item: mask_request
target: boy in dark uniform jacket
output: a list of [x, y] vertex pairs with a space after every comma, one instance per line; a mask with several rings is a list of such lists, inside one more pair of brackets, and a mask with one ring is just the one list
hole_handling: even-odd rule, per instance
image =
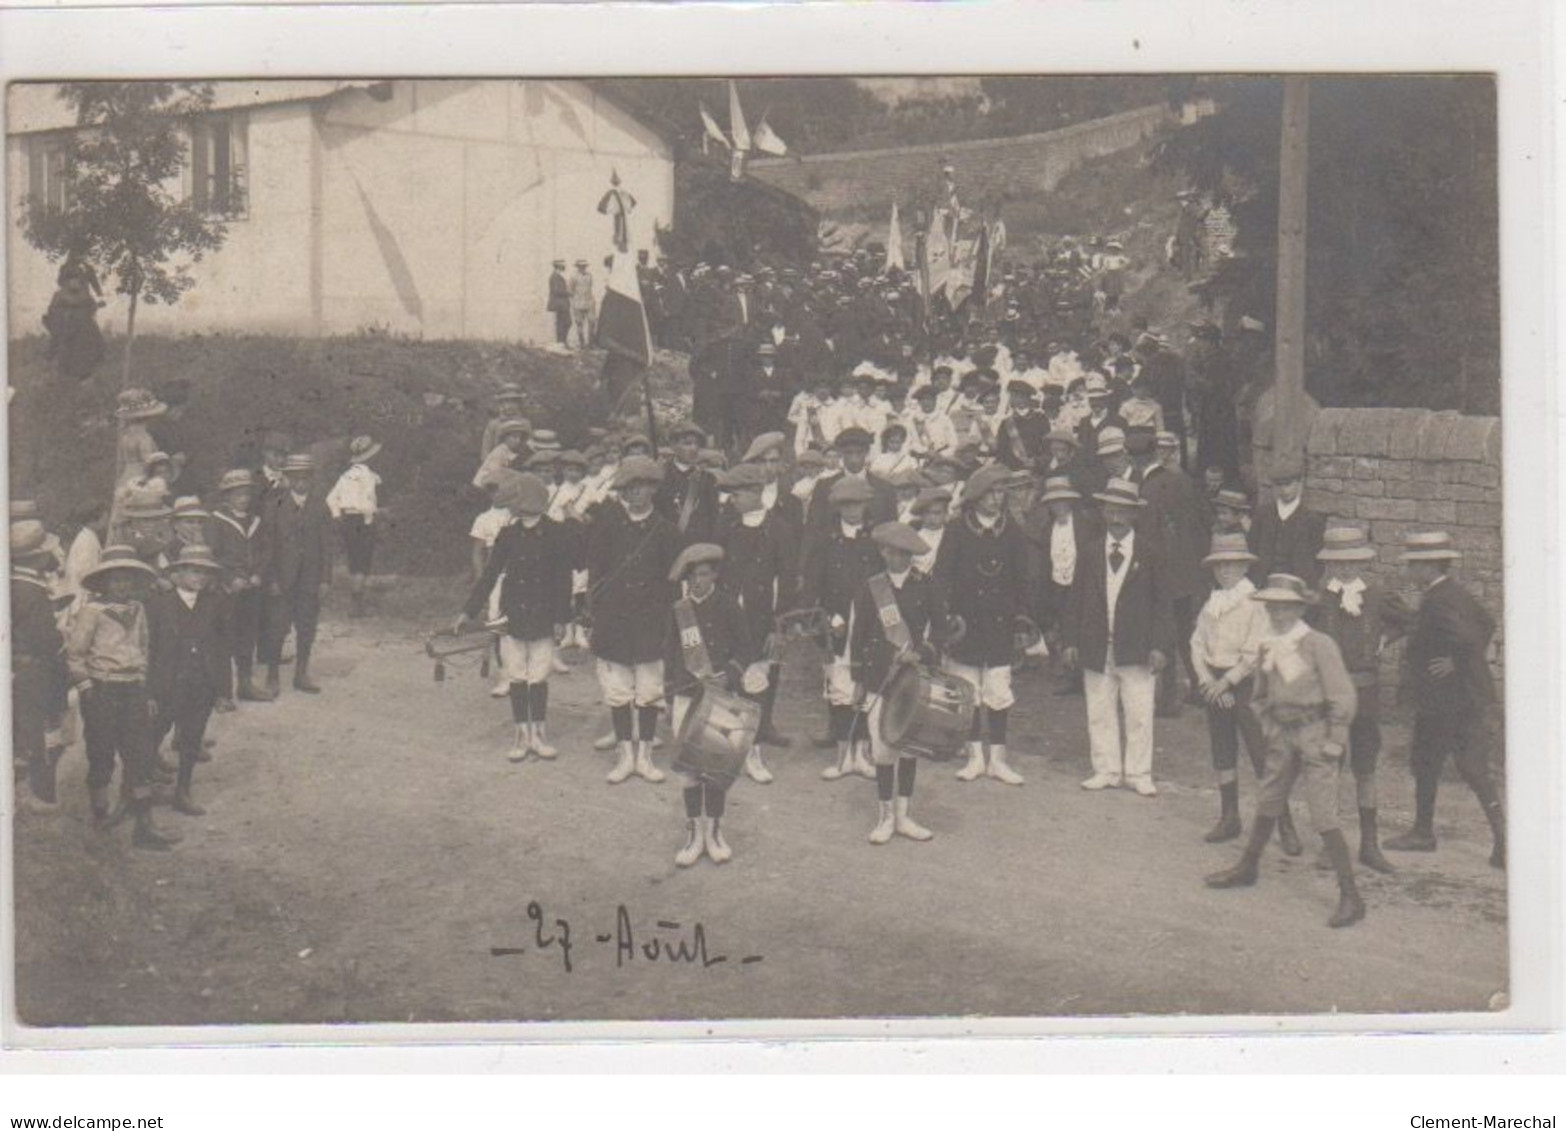
[[556, 634], [571, 618], [571, 576], [576, 540], [565, 524], [547, 518], [548, 486], [537, 476], [525, 473], [503, 482], [495, 494], [495, 505], [507, 508], [517, 519], [502, 529], [453, 629], [457, 632], [483, 617], [495, 583], [500, 582], [500, 610], [506, 621], [505, 634], [499, 642], [500, 663], [510, 699], [515, 735], [508, 759], [519, 764], [531, 754], [548, 761], [558, 754], [547, 738], [548, 679], [554, 669]]
[[839, 483], [853, 480], [869, 489], [866, 517], [869, 523], [892, 519], [896, 513], [895, 490], [891, 485], [868, 471], [867, 464], [872, 438], [868, 431], [855, 425], [842, 429], [833, 443], [842, 460], [841, 471], [821, 477], [815, 486], [808, 509], [810, 525], [818, 531], [830, 529], [835, 521], [835, 510], [830, 501], [832, 489]]
[[[684, 594], [674, 602], [665, 629], [664, 660], [665, 693], [671, 708], [671, 723], [676, 735], [707, 685], [755, 698], [766, 688], [766, 666], [750, 632], [748, 618], [730, 591], [718, 588], [719, 567], [725, 556], [722, 547], [700, 542], [683, 550], [669, 573], [671, 585], [685, 585]], [[722, 837], [721, 824], [731, 779], [714, 775], [691, 775], [683, 792], [688, 839], [676, 856], [677, 866], [690, 867], [704, 852], [717, 864], [728, 862], [733, 852]], [[758, 750], [753, 744], [747, 756], [754, 757]]]
[[902, 664], [934, 661], [934, 636], [945, 628], [938, 587], [911, 567], [915, 556], [927, 552], [928, 546], [908, 525], [892, 522], [878, 525], [871, 536], [885, 568], [865, 579], [852, 601], [849, 651], [855, 682], [867, 707], [866, 721], [873, 753], [879, 812], [878, 821], [868, 838], [872, 844], [885, 845], [895, 833], [916, 841], [929, 841], [934, 834], [910, 818], [909, 809], [916, 779], [917, 759], [885, 744], [880, 735], [880, 717], [886, 689]]
[[701, 428], [690, 422], [676, 427], [670, 438], [674, 452], [663, 468], [663, 478], [654, 497], [654, 507], [678, 530], [681, 546], [711, 541], [718, 516], [718, 493], [713, 473], [701, 466], [698, 459], [706, 437]]
[[646, 456], [629, 456], [621, 462], [614, 483], [620, 498], [594, 509], [586, 534], [589, 614], [592, 624], [591, 646], [598, 661], [598, 677], [606, 704], [610, 707], [620, 759], [607, 778], [611, 784], [619, 784], [635, 773], [656, 784], [666, 777], [652, 762], [651, 749], [664, 690], [663, 657], [666, 612], [671, 601], [668, 573], [680, 550], [681, 536], [675, 525], [654, 508], [654, 497], [665, 471]]
[[[228, 598], [229, 649], [237, 678], [237, 698], [243, 701], [270, 701], [274, 696], [255, 685], [253, 674], [261, 627], [262, 593], [258, 559], [258, 535], [261, 525], [261, 517], [253, 512], [254, 476], [244, 468], [225, 472], [219, 483], [220, 503], [213, 512], [210, 528], [212, 554], [223, 568], [221, 585]], [[218, 710], [233, 709], [232, 699], [225, 699], [218, 702]]]
[[1037, 408], [1034, 389], [1025, 381], [1014, 378], [1007, 386], [1009, 401], [1009, 414], [999, 425], [997, 437], [997, 458], [1005, 465], [1015, 470], [1034, 470], [1046, 464], [1050, 456], [1048, 440], [1051, 425], [1048, 416]]
[[174, 810], [190, 816], [201, 816], [206, 811], [192, 799], [193, 767], [202, 759], [205, 731], [215, 703], [231, 693], [231, 673], [227, 599], [217, 585], [224, 570], [207, 546], [185, 545], [166, 571], [172, 588], [152, 591], [147, 600], [149, 647], [147, 689], [153, 709], [152, 747], [155, 751], [171, 730], [178, 761]]
[[1462, 557], [1446, 533], [1410, 534], [1402, 559], [1414, 581], [1424, 589], [1416, 614], [1399, 613], [1412, 623], [1405, 659], [1413, 679], [1415, 711], [1411, 756], [1416, 788], [1416, 814], [1412, 830], [1385, 843], [1389, 850], [1435, 851], [1433, 819], [1440, 774], [1448, 755], [1456, 762], [1459, 772], [1483, 806], [1493, 834], [1492, 867], [1505, 868], [1506, 853], [1503, 802], [1491, 778], [1487, 754], [1485, 716], [1495, 697], [1486, 653], [1496, 625], [1489, 613], [1450, 574], [1450, 567]]
[[12, 705], [13, 759], [19, 772], [25, 767], [33, 805], [50, 809], [57, 803], [55, 762], [46, 739], [51, 704], [61, 699], [67, 680], [62, 640], [46, 574], [56, 561], [57, 541], [38, 520], [14, 522], [10, 528], [11, 575], [10, 580], [13, 690]]
[[1275, 572], [1302, 578], [1313, 587], [1319, 579], [1321, 568], [1316, 556], [1321, 549], [1327, 516], [1307, 510], [1302, 497], [1303, 472], [1297, 465], [1283, 464], [1271, 476], [1274, 495], [1270, 503], [1256, 508], [1248, 534], [1251, 550], [1259, 559], [1252, 571], [1252, 580], [1259, 584]]
[[[763, 714], [757, 742], [786, 746], [788, 741], [772, 729], [773, 711], [780, 674], [781, 647], [773, 640], [778, 613], [793, 607], [797, 578], [795, 571], [797, 532], [785, 526], [775, 511], [767, 511], [762, 497], [766, 475], [757, 464], [743, 464], [723, 474], [719, 487], [729, 492], [729, 505], [720, 521], [718, 543], [725, 551], [724, 589], [733, 595], [745, 615], [750, 636], [758, 648], [768, 652], [768, 688], [762, 699]], [[773, 778], [763, 763], [759, 745], [746, 763], [746, 774], [763, 785]]]
[[1386, 595], [1379, 584], [1363, 576], [1363, 563], [1375, 560], [1377, 553], [1360, 527], [1328, 527], [1319, 557], [1327, 573], [1318, 604], [1306, 615], [1309, 622], [1336, 642], [1357, 694], [1357, 709], [1348, 734], [1349, 763], [1355, 779], [1360, 828], [1359, 862], [1381, 873], [1394, 871], [1378, 844], [1376, 770], [1382, 739], [1379, 723], [1379, 658], [1384, 645], [1396, 634], [1387, 618]]
[[879, 569], [883, 561], [870, 536], [865, 513], [875, 497], [871, 488], [859, 478], [846, 478], [832, 485], [827, 501], [836, 516], [828, 529], [816, 532], [806, 548], [800, 603], [803, 608], [820, 607], [827, 620], [827, 658], [824, 675], [831, 738], [837, 750], [837, 761], [823, 770], [822, 778], [835, 781], [852, 772], [871, 779], [876, 774], [864, 746], [869, 741], [862, 728], [849, 654], [849, 618], [852, 602], [864, 580]]
[[[1027, 615], [1028, 545], [1020, 526], [1007, 514], [1005, 481], [1013, 474], [1001, 465], [989, 465], [974, 473], [963, 489], [961, 518], [946, 529], [935, 565], [934, 580], [943, 605], [963, 631], [947, 650], [945, 668], [971, 685], [983, 712], [976, 711], [968, 742], [968, 762], [956, 773], [960, 781], [972, 781], [984, 774], [1010, 785], [1022, 785], [1024, 779], [1008, 765], [1006, 750], [1009, 710], [1015, 701], [1011, 681], [1017, 617]], [[988, 741], [988, 766], [986, 770], [985, 737]]]

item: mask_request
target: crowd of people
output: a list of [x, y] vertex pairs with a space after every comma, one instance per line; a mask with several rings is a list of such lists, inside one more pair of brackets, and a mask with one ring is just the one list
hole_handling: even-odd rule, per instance
[[[661, 339], [692, 349], [693, 415], [656, 438], [625, 427], [591, 429], [579, 450], [523, 417], [524, 390], [502, 386], [474, 459], [473, 489], [488, 501], [472, 525], [474, 579], [452, 631], [489, 630], [515, 732], [506, 755], [514, 764], [560, 756], [548, 732], [549, 689], [569, 645], [591, 650], [608, 724], [596, 747], [616, 753], [608, 782], [661, 781], [658, 727], [731, 710], [750, 742], [742, 765], [719, 773], [683, 758], [681, 867], [733, 857], [721, 825], [734, 781], [772, 782], [764, 751], [794, 745], [776, 712], [781, 672], [813, 643], [820, 653], [824, 780], [873, 779], [878, 802], [869, 842], [933, 837], [911, 814], [919, 767], [955, 755], [958, 781], [1025, 785], [1009, 752], [1019, 666], [1048, 667], [1044, 688], [1084, 718], [1088, 791], [1126, 789], [1155, 798], [1155, 721], [1195, 704], [1206, 712], [1220, 804], [1209, 843], [1241, 838], [1239, 751], [1243, 744], [1257, 782], [1254, 814], [1240, 863], [1207, 879], [1215, 889], [1255, 884], [1258, 859], [1275, 832], [1286, 854], [1304, 851], [1289, 808], [1297, 784], [1341, 889], [1331, 926], [1349, 926], [1366, 914], [1337, 810], [1337, 779], [1346, 765], [1356, 782], [1360, 865], [1390, 873], [1382, 848], [1434, 851], [1433, 813], [1442, 765], [1452, 758], [1492, 823], [1494, 865], [1505, 866], [1504, 818], [1483, 743], [1493, 621], [1452, 574], [1461, 555], [1443, 532], [1414, 533], [1403, 550], [1412, 595], [1387, 592], [1366, 570], [1379, 553], [1363, 527], [1330, 522], [1305, 504], [1300, 464], [1277, 462], [1256, 502], [1241, 476], [1242, 365], [1213, 323], [1199, 323], [1185, 358], [1147, 324], [1098, 336], [1093, 327], [1118, 304], [1092, 247], [1064, 246], [1039, 267], [1007, 269], [995, 283], [998, 318], [941, 313], [930, 328], [907, 275], [872, 271], [865, 257], [799, 271], [662, 270], [644, 280]], [[354, 439], [345, 472], [324, 492], [315, 456], [268, 434], [258, 466], [215, 469], [209, 482], [149, 429], [170, 407], [143, 389], [121, 393], [119, 459], [112, 505], [82, 522], [67, 552], [24, 501], [12, 502], [16, 757], [34, 804], [50, 806], [72, 702], [80, 706], [93, 820], [105, 828], [134, 815], [136, 847], [166, 849], [178, 838], [152, 821], [165, 778], [177, 811], [194, 814], [193, 771], [208, 755], [209, 714], [276, 699], [290, 630], [296, 692], [319, 692], [310, 667], [322, 596], [332, 577], [334, 526], [348, 553], [353, 615], [362, 615], [379, 510], [372, 438]], [[1414, 694], [1415, 825], [1382, 844], [1376, 815], [1381, 653], [1402, 638]], [[948, 751], [899, 741], [887, 718], [888, 689], [912, 672], [973, 708]], [[171, 732], [177, 765], [157, 752]], [[118, 758], [122, 799], [109, 802]]]

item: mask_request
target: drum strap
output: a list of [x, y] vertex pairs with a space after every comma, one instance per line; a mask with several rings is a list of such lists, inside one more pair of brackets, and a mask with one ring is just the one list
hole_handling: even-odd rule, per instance
[[867, 584], [878, 611], [880, 622], [886, 638], [899, 651], [909, 648], [913, 643], [911, 634], [896, 603], [894, 589], [887, 574], [876, 574], [868, 579]]
[[681, 598], [674, 603], [673, 610], [680, 636], [680, 643], [685, 665], [688, 671], [699, 680], [706, 680], [714, 674], [711, 657], [702, 635], [694, 604], [689, 598]]

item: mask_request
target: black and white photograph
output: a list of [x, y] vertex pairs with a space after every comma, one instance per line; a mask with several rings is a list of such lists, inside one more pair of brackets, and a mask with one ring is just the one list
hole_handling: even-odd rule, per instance
[[1508, 650], [1503, 488], [1503, 385], [1498, 87], [1491, 73], [1054, 72], [1038, 73], [140, 78], [11, 82], [5, 98], [13, 1035], [193, 1027], [972, 1018], [1045, 1019], [1400, 1016], [1414, 1030], [1451, 1015], [1504, 1015], [1511, 1003], [1509, 859], [1532, 843], [1508, 824], [1508, 758], [1554, 756], [1506, 743]]

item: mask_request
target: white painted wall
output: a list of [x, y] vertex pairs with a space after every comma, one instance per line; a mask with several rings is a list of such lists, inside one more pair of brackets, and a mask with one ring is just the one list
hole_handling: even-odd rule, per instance
[[[602, 257], [610, 251], [611, 221], [595, 210], [615, 168], [638, 203], [631, 224], [632, 248], [653, 248], [654, 223], [668, 224], [673, 214], [673, 169], [666, 142], [583, 84], [569, 81], [397, 81], [390, 101], [378, 102], [359, 89], [324, 102], [257, 107], [249, 111], [250, 202], [248, 218], [232, 221], [224, 248], [193, 268], [199, 285], [175, 308], [142, 307], [138, 325], [151, 332], [261, 331], [298, 334], [347, 333], [374, 326], [433, 339], [466, 337], [543, 342], [552, 340], [552, 320], [544, 310], [551, 259], [588, 258], [602, 287]], [[9, 237], [12, 332], [37, 329], [54, 287], [54, 268], [24, 242], [13, 221]], [[11, 137], [5, 145], [12, 221], [28, 186], [24, 139]], [[124, 303], [115, 296], [99, 321], [106, 327], [123, 325]]]

